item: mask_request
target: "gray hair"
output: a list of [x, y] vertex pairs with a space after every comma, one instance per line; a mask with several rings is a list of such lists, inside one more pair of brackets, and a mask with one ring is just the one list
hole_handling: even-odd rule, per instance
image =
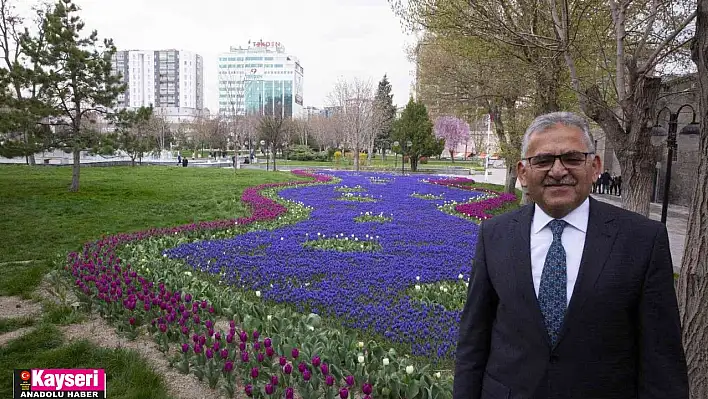
[[531, 134], [542, 133], [548, 130], [558, 124], [579, 129], [583, 134], [583, 139], [588, 149], [588, 152], [595, 152], [593, 137], [590, 132], [589, 126], [585, 118], [575, 113], [569, 112], [553, 112], [536, 117], [525, 132], [522, 142], [522, 158], [526, 157]]

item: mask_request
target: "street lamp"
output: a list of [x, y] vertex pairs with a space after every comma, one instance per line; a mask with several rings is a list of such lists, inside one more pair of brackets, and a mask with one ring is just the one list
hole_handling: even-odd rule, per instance
[[[266, 154], [267, 166], [267, 172], [269, 169], [269, 161], [268, 150], [266, 147], [265, 156]], [[266, 143], [265, 140], [262, 140], [260, 141], [261, 147], [265, 146]]]
[[[394, 171], [397, 166], [397, 156], [398, 152], [396, 150], [395, 155]], [[392, 145], [398, 149], [399, 143], [398, 141], [394, 141]]]
[[692, 122], [682, 128], [680, 134], [700, 134], [699, 124], [696, 121], [696, 110], [689, 104], [683, 104], [676, 112], [672, 112], [668, 107], [663, 107], [656, 115], [657, 122], [652, 129], [652, 136], [661, 136], [667, 134], [658, 122], [661, 113], [665, 110], [669, 112], [668, 132], [668, 136], [666, 141], [668, 150], [667, 155], [666, 172], [662, 204], [661, 223], [666, 224], [668, 208], [669, 195], [672, 166], [672, 161], [674, 152], [677, 148], [677, 142], [676, 137], [678, 122], [678, 117], [684, 107], [689, 107], [692, 112]]

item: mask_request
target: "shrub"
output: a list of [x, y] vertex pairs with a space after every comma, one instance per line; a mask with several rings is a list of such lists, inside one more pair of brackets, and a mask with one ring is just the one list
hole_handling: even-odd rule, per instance
[[291, 160], [302, 161], [310, 161], [315, 159], [316, 155], [310, 147], [306, 145], [292, 145], [289, 150], [289, 157]]
[[429, 160], [429, 158], [427, 157], [420, 157], [419, 159], [419, 163], [422, 164], [427, 164]]

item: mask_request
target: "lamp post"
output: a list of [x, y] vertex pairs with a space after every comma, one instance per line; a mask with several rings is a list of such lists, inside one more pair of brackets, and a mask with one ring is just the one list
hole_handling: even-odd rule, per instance
[[[402, 175], [404, 174], [405, 162], [405, 151], [403, 151], [402, 154]], [[404, 150], [406, 149], [410, 149], [411, 145], [412, 147], [412, 142], [409, 140], [407, 140], [403, 148]], [[410, 155], [409, 158], [410, 160]]]
[[[269, 169], [269, 161], [268, 150], [266, 147], [265, 156], [266, 154], [267, 166], [267, 172]], [[265, 146], [266, 143], [265, 140], [261, 140], [260, 142], [262, 149], [264, 145]]]
[[678, 117], [684, 107], [689, 107], [692, 112], [692, 122], [681, 129], [681, 134], [699, 134], [700, 132], [698, 124], [695, 119], [696, 115], [695, 109], [689, 104], [684, 104], [674, 113], [667, 107], [662, 108], [656, 115], [657, 122], [652, 129], [652, 135], [664, 135], [666, 132], [658, 122], [661, 113], [665, 110], [669, 112], [668, 132], [667, 141], [667, 155], [666, 170], [662, 202], [661, 223], [666, 224], [668, 210], [669, 194], [671, 178], [673, 155], [677, 148], [677, 136]]

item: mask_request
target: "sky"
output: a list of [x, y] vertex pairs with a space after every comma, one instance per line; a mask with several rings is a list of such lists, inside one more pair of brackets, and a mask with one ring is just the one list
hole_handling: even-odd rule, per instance
[[[375, 87], [386, 72], [392, 85], [395, 105], [403, 106], [407, 103], [413, 78], [414, 65], [408, 61], [406, 49], [415, 42], [413, 36], [404, 32], [399, 19], [393, 12], [387, 0], [259, 0], [255, 1], [235, 0], [73, 0], [82, 9], [80, 13], [88, 29], [97, 29], [100, 38], [112, 38], [118, 50], [145, 50], [176, 49], [196, 52], [204, 58], [205, 105], [211, 110], [218, 110], [217, 63], [219, 53], [228, 51], [230, 46], [246, 46], [249, 40], [280, 41], [287, 52], [298, 57], [304, 70], [304, 105], [319, 107], [327, 105], [327, 97], [339, 77], [371, 79]], [[18, 0], [25, 4], [30, 0]]]

